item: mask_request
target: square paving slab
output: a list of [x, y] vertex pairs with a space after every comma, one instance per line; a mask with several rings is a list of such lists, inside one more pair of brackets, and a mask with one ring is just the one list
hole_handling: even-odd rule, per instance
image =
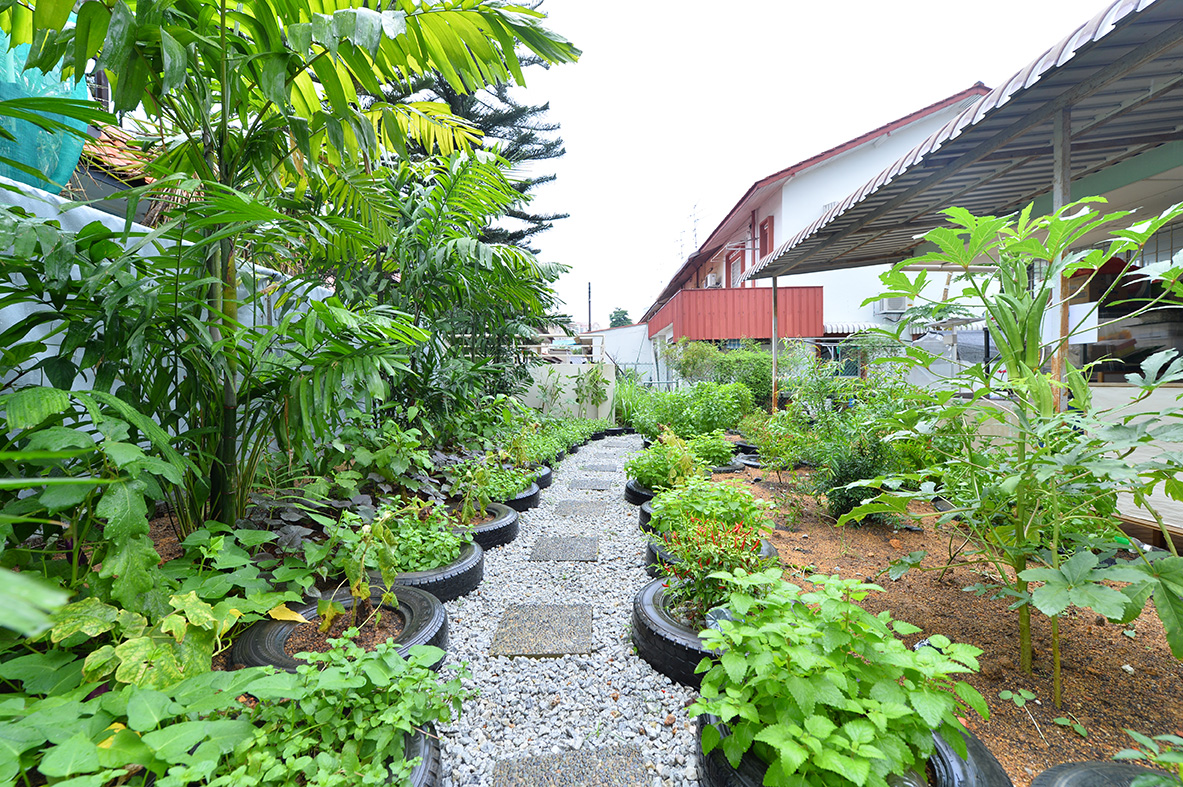
[[575, 479], [570, 482], [569, 488], [579, 490], [586, 490], [605, 491], [611, 489], [613, 483], [611, 479], [606, 479], [596, 478], [594, 479]]
[[622, 469], [620, 466], [612, 464], [590, 464], [581, 466], [581, 470], [592, 472], [615, 472]]
[[492, 787], [648, 787], [651, 777], [647, 774], [643, 757], [638, 747], [605, 747], [520, 759], [495, 762], [492, 774]]
[[602, 503], [586, 500], [562, 500], [556, 502], [554, 510], [556, 516], [564, 516], [569, 517], [583, 515], [593, 515], [601, 513], [605, 507]]
[[598, 537], [568, 537], [542, 536], [536, 541], [529, 559], [533, 561], [574, 561], [593, 562], [598, 559]]
[[523, 604], [509, 606], [500, 621], [490, 649], [492, 655], [545, 657], [591, 652], [593, 648], [592, 619], [592, 605], [563, 605]]

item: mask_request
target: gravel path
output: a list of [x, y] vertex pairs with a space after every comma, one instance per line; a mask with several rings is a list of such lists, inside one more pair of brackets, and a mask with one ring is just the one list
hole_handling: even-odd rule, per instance
[[[671, 682], [635, 654], [629, 636], [633, 595], [649, 580], [643, 569], [644, 544], [637, 522], [637, 508], [623, 502], [624, 462], [642, 446], [639, 436], [622, 436], [592, 442], [554, 468], [554, 484], [542, 492], [540, 506], [521, 515], [521, 531], [514, 542], [486, 553], [484, 581], [474, 593], [447, 603], [450, 637], [446, 666], [467, 662], [480, 696], [466, 703], [460, 720], [440, 728], [443, 741], [442, 783], [445, 787], [494, 786], [493, 767], [498, 761], [638, 746], [646, 767], [646, 787], [699, 787], [693, 726], [684, 708], [696, 693]], [[489, 656], [489, 649], [503, 613], [510, 604], [591, 604], [595, 650], [590, 654], [545, 658]], [[528, 559], [539, 536], [598, 536], [598, 562], [532, 562]], [[564, 500], [594, 501], [596, 514], [557, 515], [554, 506]], [[607, 492], [570, 489], [572, 480], [612, 479]], [[584, 466], [607, 464], [621, 468], [611, 473], [582, 470]]]

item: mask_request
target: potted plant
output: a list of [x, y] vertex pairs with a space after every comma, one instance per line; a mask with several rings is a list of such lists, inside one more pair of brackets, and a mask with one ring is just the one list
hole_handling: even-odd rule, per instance
[[488, 488], [489, 465], [482, 461], [467, 461], [454, 464], [446, 472], [447, 489], [456, 502], [453, 506], [453, 510], [461, 526], [471, 533], [473, 540], [486, 550], [510, 543], [515, 539], [519, 531], [519, 512], [504, 503], [494, 502], [490, 499]]
[[[911, 650], [898, 638], [920, 630], [885, 613], [872, 615], [856, 603], [879, 587], [840, 577], [813, 576], [809, 592], [783, 581], [779, 569], [756, 573], [742, 571], [716, 572], [711, 577], [726, 585], [731, 618], [702, 633], [704, 644], [720, 653], [718, 660], [702, 662], [701, 698], [689, 709], [699, 720], [705, 784], [761, 783], [771, 785], [886, 787], [889, 777], [922, 771], [932, 755], [970, 758], [982, 784], [1011, 784], [995, 760], [975, 742], [971, 752], [966, 742], [969, 734], [958, 717], [974, 711], [987, 718], [986, 700], [968, 684], [952, 676], [977, 670], [978, 648], [933, 635], [927, 647]], [[938, 785], [950, 784], [940, 778], [942, 768], [934, 767]]]
[[761, 554], [760, 527], [742, 523], [731, 524], [707, 519], [691, 518], [679, 532], [679, 537], [670, 544], [676, 560], [669, 565], [670, 579], [655, 579], [642, 588], [635, 597], [632, 621], [632, 639], [639, 655], [658, 671], [684, 685], [697, 686], [699, 678], [695, 670], [702, 658], [710, 653], [697, 633], [706, 626], [708, 612], [726, 600], [725, 586], [710, 575], [721, 570], [737, 570], [758, 571], [768, 566], [774, 555]]
[[625, 500], [635, 505], [652, 499], [655, 493], [678, 486], [691, 475], [701, 473], [703, 468], [691, 452], [685, 441], [667, 430], [658, 441], [626, 463], [625, 468], [629, 477], [625, 490]]

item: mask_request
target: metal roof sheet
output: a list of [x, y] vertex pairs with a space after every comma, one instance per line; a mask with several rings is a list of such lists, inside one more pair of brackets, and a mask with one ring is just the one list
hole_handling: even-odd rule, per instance
[[1078, 180], [1169, 142], [1183, 140], [1183, 70], [1183, 3], [1173, 0], [1117, 0], [906, 154], [767, 255], [744, 278], [755, 278], [905, 260], [920, 242], [916, 236], [943, 222], [939, 210], [955, 204], [976, 213], [1010, 213], [1050, 190], [1052, 167], [1051, 130], [1057, 111], [1071, 106], [1073, 180]]

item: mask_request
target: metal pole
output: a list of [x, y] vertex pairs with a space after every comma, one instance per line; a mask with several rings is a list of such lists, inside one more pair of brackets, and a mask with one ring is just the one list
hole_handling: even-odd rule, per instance
[[[1071, 108], [1067, 107], [1055, 115], [1053, 131], [1053, 211], [1058, 210], [1071, 201]], [[1063, 380], [1067, 350], [1066, 337], [1069, 331], [1069, 306], [1067, 300], [1067, 278], [1057, 275], [1052, 285], [1052, 302], [1058, 304], [1057, 342], [1053, 356], [1051, 369], [1053, 381], [1053, 403], [1056, 413], [1066, 410], [1066, 398], [1063, 394]]]
[[771, 409], [774, 413], [778, 408], [778, 347], [779, 343], [778, 332], [778, 295], [777, 276], [772, 276], [772, 327], [771, 331], [772, 337], [772, 397]]
[[589, 281], [588, 286], [588, 325], [587, 329], [589, 332], [592, 330], [591, 303], [591, 284]]

